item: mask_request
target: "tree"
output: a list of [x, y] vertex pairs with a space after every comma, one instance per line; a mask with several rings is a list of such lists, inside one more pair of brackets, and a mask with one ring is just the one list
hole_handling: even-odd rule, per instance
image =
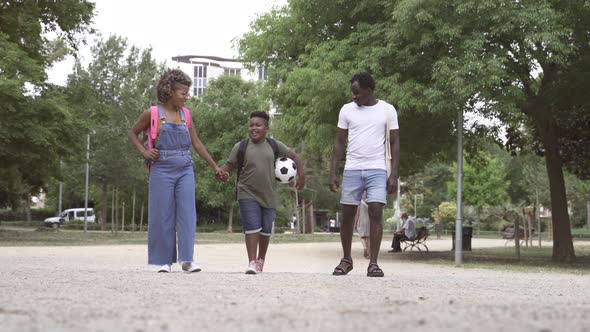
[[91, 135], [91, 183], [97, 185], [102, 193], [102, 208], [101, 219], [104, 223], [108, 214], [106, 208], [108, 204], [108, 186], [117, 187], [121, 192], [122, 199], [129, 203], [131, 194], [135, 191], [142, 199], [147, 200], [147, 172], [141, 161], [141, 157], [128, 142], [127, 133], [142, 112], [155, 102], [155, 85], [160, 68], [151, 55], [151, 49], [141, 50], [134, 46], [129, 47], [125, 38], [118, 36], [111, 36], [106, 39], [98, 39], [92, 49], [92, 60], [85, 69], [79, 62], [75, 64], [74, 71], [68, 78], [68, 103], [83, 117], [85, 131], [78, 139]]
[[435, 222], [443, 225], [447, 229], [455, 229], [455, 223], [457, 211], [457, 206], [455, 202], [443, 202], [432, 212]]
[[[59, 173], [59, 159], [65, 156], [70, 151], [77, 122], [75, 117], [65, 104], [63, 98], [63, 91], [59, 88], [46, 83], [46, 70], [54, 61], [58, 60], [67, 52], [76, 52], [82, 34], [89, 31], [89, 25], [93, 16], [94, 4], [86, 1], [5, 1], [0, 4], [0, 47], [2, 54], [0, 61], [0, 98], [1, 110], [0, 139], [3, 143], [0, 149], [0, 159], [2, 163], [0, 170], [0, 205], [18, 208], [22, 201], [28, 201], [31, 193], [35, 193], [46, 184], [49, 177]], [[56, 33], [59, 39], [52, 42], [45, 36], [49, 33]]]
[[[290, 145], [305, 146], [305, 157], [329, 162], [335, 134], [338, 113], [342, 105], [350, 101], [349, 81], [352, 74], [363, 70], [372, 72], [377, 81], [376, 96], [392, 102], [398, 110], [399, 122], [403, 125], [400, 133], [402, 144], [401, 159], [406, 161], [399, 170], [402, 176], [421, 170], [428, 161], [435, 159], [448, 159], [448, 151], [454, 147], [453, 119], [454, 113], [436, 113], [417, 107], [407, 101], [418, 98], [414, 91], [397, 89], [392, 83], [392, 70], [384, 71], [378, 60], [373, 58], [383, 51], [376, 47], [364, 48], [362, 44], [372, 37], [358, 33], [374, 22], [384, 22], [387, 16], [382, 2], [378, 1], [307, 1], [298, 0], [289, 2], [289, 6], [262, 15], [251, 24], [252, 31], [244, 35], [239, 42], [239, 49], [245, 61], [254, 65], [263, 65], [268, 68], [269, 96], [282, 116], [279, 126]], [[382, 65], [390, 67], [384, 58]], [[424, 130], [425, 123], [429, 124], [428, 130]]]
[[[463, 164], [463, 183], [462, 192], [465, 204], [473, 206], [478, 216], [478, 223], [482, 221], [481, 214], [485, 208], [501, 205], [506, 202], [508, 198], [507, 189], [510, 183], [506, 178], [506, 174], [505, 167], [499, 159], [493, 158], [487, 153], [481, 152], [474, 156], [468, 155]], [[451, 196], [456, 196], [457, 183], [455, 179], [447, 184]], [[455, 164], [454, 174], [458, 171]]]
[[[577, 118], [577, 114], [588, 113], [589, 97], [585, 89], [588, 84], [590, 67], [590, 8], [585, 2], [560, 0], [523, 1], [501, 0], [483, 2], [478, 0], [426, 1], [403, 0], [314, 2], [293, 0], [288, 7], [260, 17], [252, 26], [254, 30], [244, 37], [240, 45], [242, 53], [249, 61], [270, 66], [269, 73], [276, 67], [278, 82], [282, 82], [273, 98], [281, 105], [293, 106], [294, 113], [321, 125], [315, 132], [326, 131], [316, 114], [320, 108], [332, 118], [337, 111], [334, 102], [339, 95], [329, 92], [343, 87], [337, 84], [352, 70], [365, 69], [375, 73], [387, 100], [396, 101], [402, 115], [404, 110], [436, 114], [447, 120], [458, 111], [469, 111], [485, 116], [494, 116], [513, 129], [529, 128], [539, 144], [539, 150], [545, 157], [550, 187], [554, 237], [553, 260], [567, 263], [576, 260], [571, 236], [562, 165], [584, 165], [590, 145], [570, 144], [565, 143], [585, 142], [586, 117]], [[311, 127], [311, 122], [303, 121], [303, 128]], [[446, 130], [434, 136], [445, 138]], [[294, 43], [286, 43], [289, 36]], [[446, 150], [435, 150], [434, 155]], [[568, 134], [561, 133], [567, 127]]]

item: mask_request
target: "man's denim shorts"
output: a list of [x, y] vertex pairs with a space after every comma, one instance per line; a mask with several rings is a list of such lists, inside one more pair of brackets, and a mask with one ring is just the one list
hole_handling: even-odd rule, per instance
[[240, 217], [244, 233], [249, 234], [260, 233], [260, 235], [271, 236], [273, 224], [275, 219], [276, 212], [274, 208], [263, 208], [256, 200], [248, 199], [239, 200], [240, 213]]
[[368, 170], [345, 170], [343, 176], [342, 187], [342, 191], [340, 203], [344, 205], [360, 205], [362, 194], [366, 190], [367, 196], [367, 203], [378, 203], [387, 204], [387, 179], [386, 170], [378, 169], [370, 169]]

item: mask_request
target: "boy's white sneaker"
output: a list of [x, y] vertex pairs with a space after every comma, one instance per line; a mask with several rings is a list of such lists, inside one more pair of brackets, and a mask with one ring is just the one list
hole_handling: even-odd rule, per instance
[[256, 272], [258, 273], [262, 273], [263, 271], [264, 263], [264, 259], [258, 258], [256, 261]]
[[183, 262], [182, 265], [182, 270], [191, 273], [195, 272], [199, 272], [203, 269], [197, 263], [193, 262]]
[[157, 271], [159, 273], [169, 273], [171, 270], [171, 266], [168, 264], [164, 264], [166, 265], [162, 265]]
[[255, 260], [251, 261], [250, 261], [245, 273], [248, 274], [257, 274], [257, 265]]

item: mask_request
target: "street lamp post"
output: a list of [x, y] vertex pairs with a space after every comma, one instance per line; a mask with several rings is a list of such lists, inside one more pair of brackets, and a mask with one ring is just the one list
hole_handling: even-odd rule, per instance
[[457, 167], [457, 209], [455, 231], [455, 265], [459, 266], [463, 264], [462, 237], [463, 233], [462, 220], [462, 183], [463, 161], [463, 110], [460, 110], [458, 115], [457, 128], [458, 144]]
[[84, 216], [84, 233], [88, 232], [87, 231], [87, 221], [88, 199], [88, 195], [89, 173], [89, 164], [90, 142], [90, 131], [87, 136], [86, 158], [86, 163], [85, 184], [85, 195]]

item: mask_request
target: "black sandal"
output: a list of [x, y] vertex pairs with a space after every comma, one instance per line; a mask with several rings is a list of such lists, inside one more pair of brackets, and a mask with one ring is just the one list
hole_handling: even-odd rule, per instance
[[[379, 267], [377, 263], [370, 263], [368, 267], [367, 274], [368, 277], [384, 277], [384, 274], [383, 270]], [[375, 267], [373, 268], [371, 270], [371, 267]]]
[[333, 272], [333, 275], [338, 276], [344, 275], [348, 274], [351, 270], [353, 270], [353, 261], [345, 258], [342, 258], [340, 262]]

